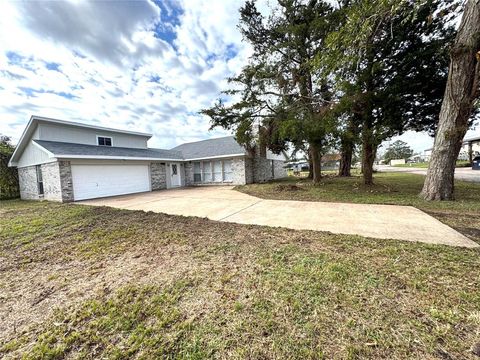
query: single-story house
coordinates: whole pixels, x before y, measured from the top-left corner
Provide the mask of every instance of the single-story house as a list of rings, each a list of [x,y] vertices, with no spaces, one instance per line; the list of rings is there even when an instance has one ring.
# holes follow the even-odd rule
[[[458,160],[472,161],[473,157],[480,155],[480,136],[477,136],[469,138],[463,138],[462,146],[459,153]],[[429,148],[424,150],[424,157],[425,161],[429,162],[432,154],[433,148]]]
[[[42,199],[66,202],[179,187],[201,185],[238,185],[266,181],[286,176],[285,155],[276,155],[268,151],[256,151],[253,156],[231,136],[206,140],[183,144],[169,150],[150,148],[146,144],[153,135],[134,131],[126,131],[36,116],[32,116],[25,129],[11,158],[9,165],[18,167],[21,199]]]

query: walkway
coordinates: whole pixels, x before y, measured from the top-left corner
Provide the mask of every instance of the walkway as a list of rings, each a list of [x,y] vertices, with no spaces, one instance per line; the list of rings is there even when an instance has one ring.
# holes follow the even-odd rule
[[[107,206],[125,209],[151,211],[176,215],[206,217],[213,220],[237,223],[284,227],[292,229],[326,231],[337,234],[353,234],[369,237],[387,239],[396,239],[446,245],[470,247],[478,247],[479,245],[436,219],[413,207],[405,206],[294,201],[276,200],[265,200],[241,193],[224,186],[202,187],[175,189],[98,199],[84,201],[79,203],[101,206]]]

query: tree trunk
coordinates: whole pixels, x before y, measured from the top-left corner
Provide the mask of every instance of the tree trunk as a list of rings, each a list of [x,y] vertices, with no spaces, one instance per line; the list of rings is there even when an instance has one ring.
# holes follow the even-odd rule
[[[362,170],[364,182],[365,185],[373,185],[373,166],[375,158],[376,152],[376,146],[373,134],[373,130],[371,126],[370,112],[366,112],[365,117],[363,122],[362,135]]]
[[[351,167],[353,152],[353,144],[349,143],[345,143],[347,144],[342,145],[341,159],[340,158],[339,176],[342,177],[350,177],[351,175]]]
[[[320,183],[321,179],[321,147],[317,144],[310,143],[310,157],[312,162],[313,176],[313,183]]]
[[[353,153],[355,145],[355,141],[357,138],[356,132],[359,130],[357,125],[360,120],[359,115],[355,115],[349,119],[346,130],[343,134],[341,140],[341,156],[339,172],[339,176],[344,177],[351,177],[351,169]]]
[[[479,63],[480,57],[480,0],[467,0],[461,23],[451,53],[448,79],[440,113],[438,126],[431,158],[425,182],[420,196],[427,200],[454,200],[454,178],[455,164],[466,132],[468,128],[468,120],[471,115],[473,103],[478,94],[480,67]]]
[[[363,173],[364,183],[367,185],[373,185],[373,167],[376,151],[375,146],[369,141],[363,143],[363,154],[362,161]]]
[[[362,141],[362,172],[365,185],[373,185],[373,165],[375,157],[376,148],[374,134],[374,128],[373,124],[374,120],[372,116],[373,110],[372,98],[374,89],[373,82],[374,52],[373,54],[373,39],[368,40],[367,53],[367,62],[365,74],[365,97],[363,105],[363,111],[361,116],[362,120],[362,129],[361,133]]]
[[[308,179],[312,179],[312,181],[314,176],[313,173],[313,165],[312,156],[310,150],[308,152],[308,156],[309,168]]]

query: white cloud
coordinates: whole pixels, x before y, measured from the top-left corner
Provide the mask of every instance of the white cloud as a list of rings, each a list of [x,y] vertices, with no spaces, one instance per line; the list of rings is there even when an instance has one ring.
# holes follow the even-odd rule
[[[167,50],[169,46],[163,41],[158,39],[154,40],[148,31],[160,20],[160,9],[149,1],[121,1],[114,4],[110,2],[66,1],[53,1],[47,2],[30,1],[19,4],[18,10],[23,20],[23,24],[40,38],[44,38],[56,43],[68,44],[71,49],[78,49],[94,56],[98,59],[106,59],[114,63],[122,64],[127,61],[140,62],[145,55],[158,55]]]
[[[182,2],[162,4],[162,9],[150,1],[120,2],[87,2],[75,1],[53,2],[0,2],[0,112],[1,119],[0,132],[18,139],[31,114],[114,127],[151,132],[155,135],[149,146],[170,147],[180,143],[225,134],[220,128],[208,134],[209,122],[197,112],[212,104],[226,86],[225,78],[239,72],[251,50],[242,40],[236,25],[238,21],[238,10],[244,1],[200,1]],[[156,29],[169,32],[176,37],[174,41],[158,35]]]
[[[154,136],[149,145],[169,148],[180,143],[225,134],[220,128],[210,132],[208,119],[198,114],[199,110],[213,105],[221,90],[227,87],[226,77],[236,74],[245,63],[252,49],[243,42],[237,26],[239,18],[238,10],[244,1],[200,0],[193,1],[181,0],[162,1],[162,9],[149,0],[114,2],[63,1],[51,2],[0,2],[0,129],[0,133],[11,136],[17,141],[29,118],[33,114],[126,129],[152,132]],[[428,135],[408,133],[400,137],[418,151],[430,147],[432,140]],[[261,13],[268,14],[269,0],[257,3]],[[172,37],[156,35],[156,29],[166,32]],[[479,129],[469,132],[467,136],[480,135]]]

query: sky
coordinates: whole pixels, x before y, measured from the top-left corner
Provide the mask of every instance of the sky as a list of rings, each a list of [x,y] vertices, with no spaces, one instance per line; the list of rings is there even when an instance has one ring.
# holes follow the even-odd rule
[[[227,86],[226,78],[239,72],[251,52],[250,47],[244,43],[236,26],[242,1],[178,0],[155,2],[149,1],[89,2],[75,0],[43,2],[0,2],[0,121],[0,133],[10,136],[16,143],[32,114],[97,125],[150,133],[154,135],[148,146],[169,148],[181,143],[228,134],[220,129],[209,132],[209,120],[198,114],[200,110],[211,106]]]
[[[152,133],[154,137],[149,142],[150,147],[170,148],[182,143],[226,135],[225,131],[219,128],[209,131],[209,119],[197,113],[202,109],[210,107],[220,96],[221,91],[228,87],[226,78],[238,73],[252,52],[248,44],[244,43],[237,27],[239,15],[238,10],[244,0],[187,0],[92,2],[71,0],[67,1],[30,1],[0,1],[0,122],[0,133],[12,137],[13,143],[17,142],[32,114],[115,128]],[[419,152],[431,146],[434,141],[426,134],[408,133],[399,138]],[[268,0],[258,5],[261,11],[266,11]],[[469,132],[468,136],[480,135],[480,129]]]

